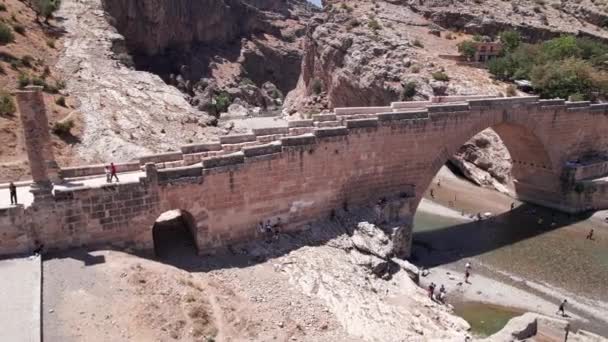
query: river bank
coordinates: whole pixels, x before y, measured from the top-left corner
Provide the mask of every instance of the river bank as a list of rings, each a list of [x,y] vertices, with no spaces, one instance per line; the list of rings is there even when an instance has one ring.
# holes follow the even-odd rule
[[[575,328],[583,328],[608,337],[608,292],[606,288],[608,276],[608,226],[603,222],[606,212],[590,215],[570,216],[515,201],[508,196],[492,190],[479,188],[451,174],[445,167],[438,175],[432,186],[434,198],[427,192],[428,199],[421,201],[414,224],[414,262],[430,269],[430,274],[422,279],[421,286],[427,286],[430,282],[447,287],[449,303],[457,305],[466,302],[480,302],[523,311],[531,311],[555,317],[559,301],[568,298],[568,318]],[[469,261],[473,266],[471,284],[464,283],[464,264]],[[491,212],[493,217],[478,223],[470,217],[484,212]],[[585,239],[590,229],[595,229],[594,240]],[[512,202],[516,208],[511,210]]]

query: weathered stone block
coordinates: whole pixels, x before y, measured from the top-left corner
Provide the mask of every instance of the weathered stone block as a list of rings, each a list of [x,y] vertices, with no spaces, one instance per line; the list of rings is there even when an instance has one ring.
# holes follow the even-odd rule
[[[289,128],[304,127],[312,127],[313,125],[313,120],[295,120],[291,121],[288,121],[288,126]]]
[[[244,152],[237,152],[235,153],[222,156],[204,158],[202,161],[203,168],[213,168],[226,166],[240,164],[244,163],[245,157]]]
[[[222,145],[227,144],[236,144],[254,141],[256,141],[256,135],[252,133],[248,133],[244,134],[240,134],[230,135],[220,136],[220,142]]]
[[[346,120],[346,127],[349,129],[360,128],[377,127],[378,125],[378,119],[376,118],[370,118],[368,119],[367,119]]]
[[[281,142],[283,146],[290,146],[311,145],[316,144],[316,138],[314,135],[310,134],[306,134],[304,135],[289,137],[285,137],[281,139]]]
[[[289,132],[289,128],[285,126],[286,127],[274,127],[260,128],[256,128],[252,129],[253,133],[257,136],[275,135],[282,134],[288,134]]]
[[[377,116],[378,121],[383,121],[404,120],[425,119],[429,119],[429,115],[428,111],[424,110],[424,111],[399,112],[380,113]]]
[[[221,150],[222,146],[219,142],[211,142],[207,143],[191,144],[181,146],[181,151],[184,155],[187,154],[201,153],[202,152],[217,151]]]
[[[467,104],[448,104],[444,105],[433,105],[427,106],[428,112],[431,113],[452,112],[469,111],[470,109],[469,105]]]
[[[279,143],[272,143],[258,146],[243,148],[242,153],[248,158],[264,155],[279,153],[282,151],[282,145]]]
[[[538,101],[539,106],[543,107],[546,106],[561,106],[565,105],[565,100],[561,99],[542,99]]]
[[[334,114],[314,114],[316,115],[312,115],[312,120],[315,121],[319,122],[332,121],[336,121],[336,115]]]
[[[321,138],[339,136],[343,136],[348,135],[348,129],[345,127],[336,127],[334,128],[321,128],[315,129],[314,133],[317,138]]]
[[[182,155],[181,151],[174,151],[176,152],[171,152],[155,154],[144,156],[139,158],[139,164],[144,165],[149,162],[156,163],[161,163],[173,161],[180,160],[182,159]]]

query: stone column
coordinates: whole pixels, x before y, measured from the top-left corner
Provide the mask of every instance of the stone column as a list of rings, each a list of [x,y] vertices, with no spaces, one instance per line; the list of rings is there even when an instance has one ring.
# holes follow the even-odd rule
[[[52,183],[56,183],[60,182],[59,173],[59,168],[55,160],[53,152],[48,120],[41,86],[28,86],[24,90],[15,92],[18,107],[23,127],[24,139],[30,167],[32,176],[34,182],[33,191],[47,192],[52,189]]]

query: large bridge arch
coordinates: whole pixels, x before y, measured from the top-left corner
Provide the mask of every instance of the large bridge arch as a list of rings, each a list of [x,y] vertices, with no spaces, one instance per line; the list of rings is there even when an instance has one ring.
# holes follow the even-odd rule
[[[534,131],[536,123],[529,119],[524,123],[514,120],[507,115],[491,123],[481,119],[472,123],[470,128],[459,134],[449,135],[439,141],[437,145],[433,147],[436,151],[419,181],[415,185],[416,199],[414,203],[414,209],[416,209],[424,193],[442,166],[446,164],[450,157],[457,153],[461,146],[483,130],[490,128],[496,132],[505,145],[512,159],[512,175],[514,182],[514,195],[524,199],[529,197],[529,187],[541,189],[559,187],[559,161],[551,155],[545,144],[549,143],[542,140]]]

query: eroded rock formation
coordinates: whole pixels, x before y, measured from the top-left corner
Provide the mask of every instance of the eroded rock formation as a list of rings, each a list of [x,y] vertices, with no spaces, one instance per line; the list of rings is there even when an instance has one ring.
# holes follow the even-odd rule
[[[258,113],[262,110],[276,110],[282,106],[283,95],[294,88],[299,77],[302,58],[301,44],[305,31],[306,22],[316,9],[303,0],[280,1],[276,0],[206,0],[202,1],[186,0],[140,0],[134,1],[104,0],[105,9],[113,18],[118,31],[125,36],[128,49],[137,68],[157,73],[168,83],[175,86],[185,94],[188,101],[196,108],[216,116],[227,111],[230,104],[234,102],[248,110],[247,115]]]

